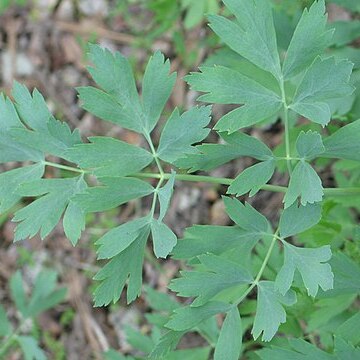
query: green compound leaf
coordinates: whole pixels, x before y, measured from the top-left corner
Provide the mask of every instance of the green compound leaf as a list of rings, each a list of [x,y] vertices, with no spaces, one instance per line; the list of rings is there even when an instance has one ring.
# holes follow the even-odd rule
[[[290,290],[283,295],[282,295],[276,291],[274,282],[268,281],[260,281],[257,287],[258,291],[257,298],[257,308],[253,327],[251,332],[255,340],[262,334],[262,341],[269,341],[273,338],[281,324],[286,322],[286,313],[283,305],[290,306],[297,302],[295,291]]]
[[[170,71],[170,60],[165,60],[164,55],[157,51],[150,59],[147,65],[143,79],[142,94],[142,100],[144,112],[147,116],[147,120],[146,129],[150,132],[155,126],[158,121],[166,103],[170,96],[176,80],[176,73],[169,75]]]
[[[202,271],[182,271],[181,273],[182,277],[171,281],[169,288],[173,291],[178,293],[178,296],[187,297],[196,297],[191,306],[202,306],[223,290],[242,284],[250,284],[253,280],[251,274],[246,270],[234,262],[212,254],[198,256],[201,264],[205,267]]]
[[[21,196],[16,193],[16,190],[20,184],[34,180],[40,179],[43,175],[44,171],[44,165],[40,163],[32,165],[12,170],[0,174],[0,214],[5,212],[8,210],[21,200]]]
[[[95,66],[88,69],[90,73],[97,84],[102,90],[91,87],[83,87],[78,89],[80,98],[83,102],[84,109],[103,119],[117,124],[125,128],[147,135],[152,131],[157,122],[165,104],[169,97],[175,82],[176,74],[169,75],[170,66],[169,61],[164,61],[164,56],[159,52],[155,53],[153,57],[149,60],[143,80],[143,91],[142,102],[140,99],[137,91],[132,69],[127,59],[117,52],[113,54],[109,51],[95,45],[91,45],[89,57]]]
[[[193,73],[185,78],[193,90],[209,93],[201,96],[198,100],[215,103],[226,104],[242,104],[243,106],[232,111],[220,119],[215,127],[216,130],[232,133],[239,129],[253,125],[269,118],[280,110],[282,106],[282,101],[280,96],[251,79],[234,70],[220,66],[214,67],[202,67],[200,73]]]
[[[176,236],[167,225],[155,219],[151,223],[151,231],[153,242],[154,252],[157,258],[166,258],[175,246],[177,242],[177,238]]]
[[[84,212],[99,212],[109,210],[134,199],[140,198],[153,193],[154,188],[148,183],[135,178],[121,177],[105,177],[99,179],[103,185],[89,188],[84,192],[75,196],[73,200],[82,208]]]
[[[301,132],[296,143],[298,162],[292,173],[278,229],[269,249],[263,241],[252,251],[261,238],[270,236],[271,226],[268,220],[251,206],[230,198],[224,198],[227,213],[237,226],[195,226],[187,230],[183,239],[176,245],[176,236],[163,222],[171,200],[175,179],[174,171],[163,188],[164,176],[158,162],[161,174],[143,174],[144,178],[156,178],[160,181],[156,190],[137,173],[147,167],[156,158],[190,171],[211,170],[241,156],[252,157],[260,161],[239,175],[230,185],[229,193],[253,195],[271,179],[277,160],[270,149],[260,141],[236,130],[262,122],[275,120],[283,106],[322,125],[326,125],[332,114],[347,115],[337,110],[343,97],[351,94],[352,89],[348,82],[352,66],[349,62],[317,57],[329,43],[332,31],[326,31],[325,0],[315,1],[309,11],[305,10],[284,59],[282,72],[278,53],[271,8],[277,9],[278,5],[266,0],[224,0],[227,7],[236,16],[234,22],[218,16],[211,17],[211,25],[224,41],[238,53],[218,62],[227,66],[203,67],[202,73],[189,76],[188,80],[194,89],[205,93],[200,99],[211,102],[238,106],[216,123],[221,143],[192,146],[202,141],[209,133],[210,107],[198,107],[181,114],[176,109],[164,126],[158,149],[154,150],[150,133],[157,124],[175,81],[175,74],[169,75],[170,65],[160,52],[155,53],[147,65],[140,97],[128,60],[118,53],[113,54],[96,46],[91,46],[91,56],[94,67],[90,71],[99,88],[80,88],[79,93],[85,107],[97,116],[144,135],[154,154],[115,139],[100,137],[91,138],[89,144],[81,144],[79,135],[51,115],[42,96],[36,90],[32,95],[21,85],[15,85],[16,109],[8,99],[0,99],[0,161],[31,161],[40,163],[29,167],[22,172],[18,169],[0,175],[0,209],[10,207],[23,196],[43,196],[18,212],[24,216],[22,224],[28,222],[25,233],[30,236],[37,226],[41,234],[47,234],[64,213],[63,225],[67,237],[76,244],[85,226],[86,212],[106,211],[131,200],[154,194],[150,215],[121,225],[109,231],[97,241],[99,259],[109,260],[94,278],[100,281],[94,297],[97,307],[118,301],[127,285],[127,301],[131,302],[140,294],[142,285],[142,268],[147,240],[151,232],[155,256],[164,258],[173,252],[175,259],[186,259],[195,271],[184,271],[181,278],[173,281],[170,287],[181,295],[195,298],[192,305],[181,308],[174,300],[163,308],[159,297],[153,300],[161,313],[145,314],[153,327],[150,335],[128,331],[131,344],[148,354],[156,343],[150,358],[191,359],[209,358],[237,360],[241,355],[241,334],[246,332],[257,302],[251,298],[240,306],[244,324],[243,330],[237,305],[211,302],[223,297],[240,300],[237,288],[249,284],[258,285],[257,309],[252,333],[256,339],[263,333],[263,340],[270,341],[286,318],[284,306],[296,303],[295,293],[291,290],[296,270],[301,275],[309,294],[331,299],[312,304],[303,302],[298,310],[309,310],[308,333],[325,311],[323,304],[337,304],[341,300],[331,297],[344,293],[350,300],[341,309],[347,308],[359,292],[358,267],[350,258],[340,255],[333,260],[335,278],[332,292],[333,276],[328,261],[331,255],[329,246],[316,249],[298,248],[285,242],[284,238],[301,234],[320,221],[323,190],[320,179],[308,162],[320,156],[359,160],[358,127],[353,125],[340,130],[323,142],[320,134],[313,131]],[[35,180],[42,176],[43,168],[43,155],[54,155],[76,163],[84,172],[84,176],[96,175],[101,185],[88,188],[84,180],[73,192],[61,183],[47,189],[48,183],[38,182],[38,191],[23,181],[32,181],[30,167],[38,170]],[[26,313],[31,302],[34,312],[40,306],[50,306],[61,295],[42,297],[53,285],[41,277],[35,287],[35,296],[29,299],[21,282],[16,277],[11,286],[20,312]],[[174,350],[180,339],[187,331],[196,331],[211,345],[199,350]],[[309,344],[297,342],[286,358],[321,357],[323,352],[308,351]],[[335,339],[334,357],[356,357],[359,350],[339,339]],[[294,317],[284,329],[285,335],[301,337],[301,330]],[[327,329],[319,329],[319,345],[327,349],[333,347]],[[340,238],[351,236],[348,230],[325,219],[326,225],[335,226]],[[309,232],[307,244],[331,240],[316,237],[318,229]],[[284,30],[290,20],[277,13],[276,25]],[[204,9],[206,4],[215,4],[216,0],[201,0],[191,8]],[[277,240],[284,242],[284,264],[278,247],[273,247]],[[220,334],[216,314],[226,315]],[[330,212],[335,205],[327,201],[323,214]],[[156,200],[161,207],[158,219],[152,218],[157,207]],[[249,272],[260,268],[255,283]],[[338,324],[344,323],[353,313],[351,309]],[[208,179],[212,181],[230,184],[230,180]],[[173,9],[192,1],[182,0],[182,5],[171,5]],[[173,309],[175,313],[169,322],[167,316]],[[164,334],[165,322],[172,330]],[[294,125],[295,117],[290,114],[290,126]],[[346,251],[357,249],[353,243]],[[259,281],[262,277],[276,281]],[[342,208],[338,214],[348,215]],[[356,323],[357,316],[347,328]],[[237,262],[240,253],[241,267]]]
[[[201,141],[209,134],[210,129],[205,128],[209,123],[211,119],[211,106],[195,107],[181,115],[176,108],[166,123],[161,135],[158,150],[158,156],[163,160],[170,163],[175,163],[178,159],[183,157],[187,154],[197,153],[196,148],[190,145]]]
[[[242,344],[242,324],[239,311],[235,305],[227,314],[222,326],[219,338],[216,345],[214,355],[214,360],[238,360],[240,356]]]
[[[281,77],[280,61],[277,46],[276,37],[271,8],[270,3],[266,0],[255,0],[251,1],[243,0],[225,0],[223,1],[230,11],[236,16],[236,21],[231,21],[223,17],[214,15],[209,16],[210,26],[215,33],[233,50],[259,67],[271,73],[278,79]]]
[[[0,95],[0,106],[1,110],[0,115],[0,163],[15,161],[25,161],[30,160],[36,162],[44,160],[43,153],[17,141],[10,137],[10,129],[14,127],[21,128],[25,128],[19,117],[13,104],[10,99],[1,94]]]
[[[228,189],[227,194],[236,194],[236,196],[240,196],[245,194],[250,191],[249,197],[254,196],[270,179],[272,177],[275,170],[275,160],[269,160],[267,161],[258,163],[246,169],[235,178]]]
[[[248,231],[263,233],[266,233],[271,227],[269,223],[266,218],[255,209],[248,203],[242,204],[239,200],[227,197],[223,197],[227,213],[232,220],[238,225],[242,228]]]
[[[32,94],[29,91],[25,86],[15,82],[13,90],[13,95],[16,102],[15,106],[23,122],[29,129],[22,126],[10,129],[9,133],[14,140],[44,153],[48,153],[56,156],[65,158],[64,153],[70,147],[81,142],[79,130],[72,132],[67,124],[57,120],[52,116],[42,95],[35,89]]]
[[[332,255],[330,246],[325,246],[313,249],[307,248],[298,248],[284,241],[284,263],[275,280],[276,288],[284,295],[291,287],[294,277],[296,268],[298,270],[303,280],[305,286],[309,295],[315,297],[320,286],[325,291],[332,289],[334,276],[331,270],[331,266],[325,262],[329,261]]]
[[[317,224],[321,219],[321,213],[322,209],[320,204],[308,204],[305,206],[300,205],[299,207],[297,203],[294,203],[293,205],[285,209],[282,214],[280,218],[279,226],[279,230],[280,236],[284,238],[299,234],[300,233],[309,229]]]
[[[331,118],[331,101],[351,95],[354,89],[349,83],[350,76],[352,72],[353,64],[345,59],[337,63],[334,58],[321,59],[319,56],[307,70],[300,84],[297,89],[293,102],[290,106],[292,110],[314,122],[324,126],[328,124]]]
[[[112,177],[129,175],[138,172],[150,164],[153,160],[153,156],[147,151],[141,148],[113,138],[107,137],[89,137],[90,143],[86,144],[75,145],[66,152],[66,156],[68,160],[77,164],[82,168],[90,170],[98,177]]]
[[[158,193],[158,197],[160,205],[160,211],[158,220],[161,221],[163,220],[169,207],[171,199],[175,182],[176,171],[171,170],[171,176],[165,185],[159,189]]]
[[[299,161],[291,175],[288,189],[284,198],[285,208],[287,208],[290,206],[300,197],[300,203],[304,206],[308,203],[312,204],[313,203],[322,201],[323,193],[323,189],[322,185],[321,180],[315,170],[307,163],[303,161]]]
[[[360,142],[358,141],[360,129],[360,119],[354,122],[346,125],[338,130],[332,135],[324,139],[325,153],[322,154],[323,157],[332,158],[337,158],[358,161],[360,161]]]
[[[296,148],[299,156],[307,160],[311,160],[325,152],[325,148],[323,144],[321,135],[317,132],[314,132],[310,130],[306,132],[301,131],[297,139],[296,144]]]
[[[12,221],[19,222],[15,230],[15,241],[23,240],[35,236],[38,231],[43,239],[55,228],[67,206],[71,198],[77,194],[84,191],[87,186],[82,176],[68,179],[41,179],[22,184],[17,188],[16,192],[19,196],[26,197],[42,196],[25,207],[17,211]]]
[[[212,301],[214,302],[209,302],[204,305],[197,307],[187,306],[177,309],[175,309],[171,317],[170,321],[167,322],[165,326],[171,330],[180,331],[184,331],[192,329],[197,325],[206,320],[217,314],[222,313],[226,313],[231,309],[231,305],[222,302]]]
[[[150,223],[150,217],[143,217],[131,221],[112,229],[94,243],[99,247],[97,251],[98,259],[109,259],[117,255],[122,252],[132,244],[138,238],[144,227],[148,227]]]
[[[100,285],[95,289],[94,296],[95,306],[102,306],[110,304],[111,302],[116,303],[119,299],[128,278],[129,278],[127,289],[127,302],[129,303],[135,300],[141,293],[142,277],[142,268],[146,243],[150,232],[150,225],[141,228],[136,239],[123,251],[114,257],[95,275],[94,279],[101,281]]]
[[[330,45],[334,30],[327,30],[327,18],[324,0],[320,0],[314,2],[310,9],[305,9],[299,22],[296,28],[289,46],[286,55],[283,65],[283,74],[285,79],[288,79],[296,75],[308,67],[318,55],[322,54],[325,49]]]
[[[179,168],[188,168],[190,172],[201,170],[208,171],[239,157],[244,156],[248,156],[260,160],[265,161],[273,158],[273,153],[264,143],[259,140],[244,133],[237,132],[229,135],[225,133],[220,133],[221,139],[227,143],[225,144],[205,144],[197,146],[198,153],[189,155],[185,158],[180,159],[176,164]]]
[[[190,259],[203,254],[210,253],[218,255],[235,248],[240,252],[244,252],[253,248],[262,235],[259,231],[255,230],[248,231],[240,228],[239,226],[223,226],[197,225],[190,228],[186,229],[183,239],[179,240],[173,252],[173,258],[178,259]]]

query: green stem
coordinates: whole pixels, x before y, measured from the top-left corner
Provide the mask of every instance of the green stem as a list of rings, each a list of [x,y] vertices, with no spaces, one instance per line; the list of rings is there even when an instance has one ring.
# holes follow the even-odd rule
[[[162,176],[164,175],[164,171],[163,169],[157,153],[151,138],[149,135],[144,135],[148,143],[153,156],[159,171],[161,177]]]
[[[234,179],[230,178],[226,178],[214,177],[203,175],[179,174],[175,175],[176,180],[182,181],[197,182],[202,182],[215,184],[222,185],[231,185]],[[350,187],[348,188],[325,188],[323,193],[327,196],[339,196],[360,195],[360,187]],[[286,193],[287,187],[275,185],[270,185],[266,184],[260,188],[263,190],[274,192]],[[130,175],[139,178],[143,178],[160,179],[162,175],[155,173],[138,173]],[[169,173],[163,173],[163,179],[167,180],[173,175]]]
[[[287,166],[289,174],[291,175],[292,171],[292,166],[291,162],[292,160],[290,146],[289,124],[288,113],[288,109],[287,105],[284,105],[284,116],[285,134],[285,138],[286,154]]]
[[[324,195],[327,196],[345,196],[356,195],[360,195],[360,187],[350,187],[348,188],[325,188],[324,191]]]
[[[262,264],[257,275],[255,279],[251,285],[236,302],[234,305],[237,306],[245,299],[258,284],[268,263],[270,258],[276,242],[279,238],[278,234],[279,230],[278,228],[273,235],[273,237],[269,247]]]
[[[59,164],[47,161],[43,161],[42,163],[47,166],[49,166],[60,169],[69,171],[83,174],[88,173],[90,172],[85,170],[69,166]]]
[[[280,85],[282,98],[284,114],[284,124],[285,130],[284,128],[285,136],[285,144],[286,154],[287,166],[289,174],[290,176],[292,172],[291,155],[290,143],[289,124],[289,115],[288,117],[289,108],[286,100],[285,85],[284,80],[282,77],[280,80]]]
[[[161,186],[165,179],[165,174],[153,143],[151,138],[150,135],[149,135],[145,133],[145,137],[149,145],[149,146],[154,158],[159,171],[159,174],[154,174],[158,176],[155,177],[159,179],[159,180],[157,185],[155,189],[150,212],[152,217],[154,216],[155,212],[158,195],[159,190]]]
[[[161,176],[155,189],[150,212],[152,217],[153,217],[155,212],[157,199],[158,197],[158,193],[160,188],[162,184],[165,179],[165,177],[163,175],[159,174]]]
[[[175,176],[176,180],[184,181],[197,182],[203,182],[216,184],[223,185],[229,185],[232,183],[233,179],[227,178],[221,178],[206,176],[199,175],[181,174],[176,174]],[[159,175],[161,174],[154,173],[137,173],[130,176],[132,176],[142,178],[146,178],[159,179],[162,177],[166,180],[171,178],[172,174],[168,173],[164,173],[163,176]]]
[[[283,160],[287,161],[290,160],[290,161],[294,160],[299,161],[303,160],[303,158],[295,157],[291,157],[291,156],[289,157],[275,157],[276,162],[277,161],[281,161]]]
[[[279,238],[278,234],[279,232],[279,227],[275,232],[274,234],[268,250],[265,257],[261,267],[254,281],[255,285],[257,285],[266,267],[271,255],[274,248],[276,242]]]
[[[180,181],[199,182],[209,183],[230,186],[234,179],[230,178],[224,178],[202,175],[180,174],[176,174],[175,178]],[[350,187],[348,188],[325,188],[323,193],[327,196],[343,196],[360,195],[360,187]],[[129,176],[140,178],[159,179],[168,180],[172,175],[171,173],[136,173]],[[89,173],[89,171],[59,164],[46,161],[42,162],[46,165],[65,170],[84,174]],[[275,192],[286,193],[287,187],[275,185],[266,184],[260,189],[267,191]]]

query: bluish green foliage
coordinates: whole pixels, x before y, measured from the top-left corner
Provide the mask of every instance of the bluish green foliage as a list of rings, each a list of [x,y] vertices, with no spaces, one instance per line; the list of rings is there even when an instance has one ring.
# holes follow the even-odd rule
[[[241,320],[238,309],[234,306],[227,314],[225,319],[215,348],[214,357],[215,360],[235,360],[239,359],[242,343],[242,337],[238,335],[242,333],[242,327]]]
[[[281,108],[281,96],[266,88],[252,79],[234,70],[219,66],[211,68],[204,67],[200,69],[202,73],[193,73],[186,78],[192,89],[209,93],[200,97],[199,100],[208,102],[224,104],[240,104],[244,105],[223,116],[217,124],[215,130],[232,133],[239,129],[250,126],[267,119],[277,113]]]
[[[275,170],[275,161],[272,159],[264,162],[258,163],[246,169],[237,176],[232,183],[228,190],[228,194],[236,194],[236,196],[240,196],[245,194],[250,191],[249,195],[250,197],[256,194],[270,179],[272,177]]]
[[[330,45],[334,30],[332,29],[326,30],[327,16],[325,13],[325,1],[315,1],[309,10],[305,9],[299,22],[295,30],[287,51],[283,66],[283,73],[285,78],[288,79],[296,75],[306,69],[314,60],[321,53]]]
[[[182,277],[171,282],[169,288],[173,291],[178,293],[178,296],[191,297],[197,297],[192,303],[193,306],[200,306],[206,303],[223,290],[241,284],[250,284],[254,280],[249,272],[236,263],[215,255],[209,254],[198,256],[201,271],[184,271],[181,273]]]
[[[328,124],[331,118],[331,100],[343,97],[349,96],[353,93],[354,89],[349,83],[351,72],[354,64],[345,60],[338,62],[333,58],[322,59],[317,57],[307,70],[301,82],[298,86],[294,98],[289,106],[292,110],[314,122],[324,126]],[[328,74],[332,74],[331,78]]]
[[[155,131],[175,83],[176,74],[170,74],[170,61],[157,51],[147,64],[140,91],[128,60],[120,54],[90,44],[90,73],[97,87],[83,87],[78,89],[83,108],[97,117],[139,134],[145,147],[136,146],[114,138],[96,136],[82,141],[78,133],[52,116],[38,90],[31,94],[23,85],[15,84],[13,92],[14,103],[2,96],[0,100],[0,162],[27,161],[32,163],[0,174],[0,212],[8,211],[25,196],[33,200],[15,212],[15,241],[39,235],[43,238],[50,234],[63,215],[65,235],[75,246],[85,226],[87,213],[108,211],[131,201],[149,205],[139,216],[108,230],[96,243],[98,259],[107,261],[93,278],[99,282],[94,294],[95,306],[102,306],[118,301],[126,288],[127,303],[133,302],[142,292],[143,262],[150,237],[156,258],[172,257],[186,261],[186,268],[168,287],[180,296],[189,298],[183,306],[164,294],[147,291],[152,308],[161,312],[146,314],[155,331],[149,336],[127,329],[129,342],[151,358],[237,359],[244,353],[265,346],[255,355],[261,358],[338,358],[358,355],[359,334],[348,330],[358,320],[352,303],[360,292],[358,264],[352,258],[359,249],[359,235],[354,229],[355,217],[349,208],[359,209],[358,198],[360,194],[359,121],[329,125],[330,120],[351,109],[355,102],[351,62],[324,52],[331,43],[333,30],[327,26],[324,0],[316,1],[300,15],[292,37],[280,43],[286,53],[279,52],[272,7],[268,0],[223,0],[231,19],[216,14],[209,17],[211,27],[223,43],[232,49],[231,58],[217,65],[218,55],[186,78],[192,89],[203,93],[198,100],[209,103],[236,105],[234,109],[215,121],[214,130],[220,141],[202,143],[210,132],[211,106],[196,106],[182,112],[174,108],[167,120],[164,115],[156,138]],[[234,226],[195,225],[187,229],[179,243],[174,231],[165,223],[176,181],[200,181],[227,186],[223,200],[226,213]],[[269,219],[248,202],[235,199],[248,193],[252,196],[264,190],[282,193],[284,207],[278,217],[274,208]],[[280,119],[285,134],[282,144],[274,151],[258,137],[246,134],[243,128],[266,125]],[[209,171],[244,156],[256,160],[233,179],[224,179],[201,174],[191,175],[197,171]],[[187,332],[197,331],[209,344],[193,351],[176,350],[179,341]],[[327,353],[304,341],[272,340],[278,331],[292,338],[310,334],[315,330],[321,347],[334,352]],[[326,159],[342,159],[333,166],[337,188],[328,188],[322,171],[334,164]],[[28,311],[23,292],[15,278],[13,286],[19,311]],[[45,167],[63,170],[64,178],[43,177]],[[254,341],[242,341],[242,334],[252,334]],[[275,180],[284,169],[286,173],[278,186]],[[195,4],[184,1],[183,5],[191,12]],[[7,333],[9,325],[5,320],[0,332]],[[124,358],[110,351],[106,358]],[[196,6],[204,7],[212,2],[199,1]],[[196,21],[190,17],[185,25],[191,27]],[[49,162],[49,155],[59,158],[59,162]],[[264,342],[273,341],[269,348]]]
[[[298,248],[288,243],[284,243],[284,264],[276,278],[276,287],[280,293],[285,294],[290,288],[293,281],[294,275],[296,269],[300,272],[305,286],[307,290],[308,294],[315,297],[318,291],[319,286],[325,291],[333,288],[333,276],[330,265],[324,262],[330,261],[331,256],[331,251],[329,246],[314,249],[302,248]]]
[[[90,143],[77,145],[71,148],[67,152],[67,159],[74,163],[78,163],[81,168],[90,170],[98,177],[112,177],[129,175],[140,171],[152,162],[153,158],[149,152],[139,147],[108,137],[91,137],[89,139]]]
[[[291,306],[296,302],[296,296],[295,292],[291,290],[283,294],[277,293],[274,282],[266,281],[261,281],[257,286],[258,291],[257,300],[257,309],[252,332],[254,339],[257,339],[262,332],[262,341],[270,341],[276,333],[280,324],[286,322],[286,313],[283,305]]]
[[[217,314],[226,312],[230,310],[231,306],[227,303],[211,301],[201,306],[195,307],[187,306],[174,310],[173,314],[170,320],[165,326],[175,331],[184,331],[189,330],[193,328],[200,323],[208,319]]]
[[[287,192],[284,198],[285,209],[293,204],[294,204],[297,199],[300,198],[301,204],[304,206],[309,203],[311,204],[316,203],[321,201],[323,196],[323,188],[321,180],[317,173],[310,164],[304,161],[299,161],[295,167],[293,172],[292,172]]]

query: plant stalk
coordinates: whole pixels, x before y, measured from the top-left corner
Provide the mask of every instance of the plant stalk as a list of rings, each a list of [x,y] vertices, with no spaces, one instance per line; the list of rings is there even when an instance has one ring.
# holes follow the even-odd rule
[[[285,133],[285,137],[286,157],[287,166],[288,170],[290,176],[292,172],[292,165],[291,161],[292,161],[290,146],[289,124],[288,112],[288,109],[287,105],[284,105],[284,119]]]
[[[160,161],[157,154],[155,147],[150,136],[151,135],[144,135],[148,143],[156,164],[159,171],[158,177],[157,177],[159,180],[154,192],[151,209],[150,211],[151,215],[151,217],[153,217],[155,213],[158,196],[159,189],[160,189],[165,179],[165,174]]]
[[[290,142],[289,123],[289,108],[286,99],[285,87],[285,83],[283,78],[281,78],[280,81],[281,94],[282,98],[284,114],[284,119],[283,117],[284,124],[285,142],[286,158],[289,175],[291,175],[292,171],[291,154]]]
[[[59,164],[52,162],[47,161],[43,161],[42,163],[47,166],[50,166],[56,168],[73,172],[82,173],[80,174],[90,173],[90,171],[69,166]]]
[[[234,179],[228,178],[215,177],[204,175],[180,174],[175,175],[176,180],[180,181],[199,182],[209,183],[230,186]],[[360,187],[350,187],[348,188],[324,188],[324,196],[345,196],[360,195]],[[169,180],[172,174],[163,172],[163,173],[145,173],[136,173],[129,176],[139,178],[157,179]],[[50,162],[44,161],[45,165],[69,171],[84,174],[88,174],[92,172],[85,170]],[[267,191],[283,193],[286,193],[288,187],[267,184],[263,186],[262,185],[261,189]]]
[[[272,240],[269,247],[262,264],[257,275],[255,279],[251,285],[245,292],[236,302],[234,305],[238,306],[251,292],[258,284],[271,256],[272,252],[274,248],[275,244],[279,237],[278,235],[279,231],[279,229],[277,229],[273,236]]]

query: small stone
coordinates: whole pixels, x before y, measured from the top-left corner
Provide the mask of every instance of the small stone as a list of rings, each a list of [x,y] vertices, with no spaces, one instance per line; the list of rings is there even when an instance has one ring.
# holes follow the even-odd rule
[[[228,225],[229,219],[225,211],[225,207],[224,203],[222,199],[218,199],[213,205],[210,212],[211,224],[216,225]]]
[[[103,0],[95,0],[97,1],[89,0],[83,0],[79,2],[79,7],[82,12],[83,13],[88,16],[92,16],[96,15],[103,16],[107,16],[108,12],[108,7],[107,3]]]

